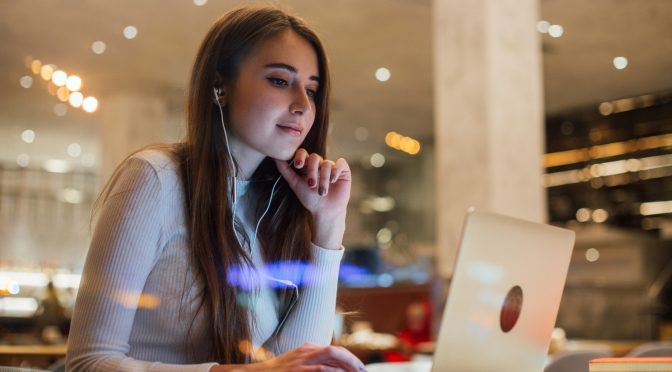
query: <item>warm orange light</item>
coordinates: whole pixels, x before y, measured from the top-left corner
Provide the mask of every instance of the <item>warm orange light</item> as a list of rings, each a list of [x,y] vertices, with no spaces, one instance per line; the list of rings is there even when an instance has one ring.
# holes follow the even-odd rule
[[[409,151],[408,153],[412,155],[414,155],[418,154],[421,148],[421,146],[419,142],[418,141],[414,141],[413,145]]]
[[[397,133],[395,133],[391,138],[389,146],[395,149],[399,149],[400,148],[400,144],[402,137],[402,136]]]
[[[629,143],[625,142],[616,142],[608,144],[602,145],[598,145],[591,147],[589,151],[592,158],[600,158],[616,156],[624,154],[630,151]]]
[[[36,59],[37,60],[33,60],[31,64],[31,69],[34,74],[40,74],[42,66],[42,65],[41,61]]]
[[[67,102],[69,99],[70,92],[69,91],[66,87],[62,86],[63,87],[58,88],[56,95],[58,99],[62,101],[63,102]]]
[[[40,74],[43,79],[47,81],[51,80],[54,69],[51,65],[43,65],[40,70]]]
[[[570,150],[552,153],[544,154],[544,166],[547,168],[587,161],[589,158],[588,149],[576,149],[574,150]]]
[[[52,83],[54,82],[49,81],[49,82],[47,85],[47,89],[49,94],[52,95],[56,95],[59,87]]]

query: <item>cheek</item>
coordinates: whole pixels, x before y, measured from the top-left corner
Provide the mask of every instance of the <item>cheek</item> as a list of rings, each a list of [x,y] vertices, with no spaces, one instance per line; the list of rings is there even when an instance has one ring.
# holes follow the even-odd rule
[[[311,113],[309,117],[306,117],[305,123],[307,128],[305,129],[307,129],[304,133],[302,140],[302,141],[305,140],[309,133],[314,130],[315,124],[315,115]]]

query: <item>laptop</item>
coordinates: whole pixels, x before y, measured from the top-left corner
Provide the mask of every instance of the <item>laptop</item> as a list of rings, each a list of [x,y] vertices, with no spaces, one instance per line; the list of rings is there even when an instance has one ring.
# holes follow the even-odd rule
[[[505,371],[509,372],[541,372],[544,368],[552,330],[555,323],[564,286],[575,238],[573,231],[504,216],[476,211],[472,208],[467,215],[446,305],[443,314],[432,363],[411,363],[396,367],[392,364],[366,366],[369,371],[392,371],[481,372]]]

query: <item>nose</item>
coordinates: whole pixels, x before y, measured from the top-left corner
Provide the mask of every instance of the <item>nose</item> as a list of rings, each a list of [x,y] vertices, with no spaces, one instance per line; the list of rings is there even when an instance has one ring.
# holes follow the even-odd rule
[[[292,114],[303,114],[311,109],[311,103],[310,98],[307,94],[306,90],[301,87],[297,87],[293,96],[293,100],[290,105],[289,109]]]

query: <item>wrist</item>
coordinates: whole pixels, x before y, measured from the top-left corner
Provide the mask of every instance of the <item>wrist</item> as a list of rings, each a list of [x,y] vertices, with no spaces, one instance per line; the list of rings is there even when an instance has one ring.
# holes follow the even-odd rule
[[[345,215],[329,218],[325,218],[322,216],[312,215],[313,223],[311,234],[311,239],[312,243],[320,247],[328,249],[340,249],[342,242],[345,229]]]
[[[241,372],[252,371],[257,370],[258,364],[252,363],[254,364],[236,364],[228,365],[230,364],[225,365],[219,364],[213,366],[208,372]]]

